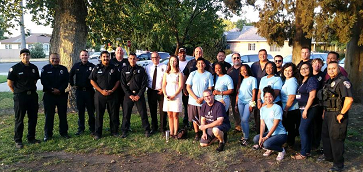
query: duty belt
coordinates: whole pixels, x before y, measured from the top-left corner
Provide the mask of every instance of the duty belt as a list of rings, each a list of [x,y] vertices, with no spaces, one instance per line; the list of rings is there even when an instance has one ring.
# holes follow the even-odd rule
[[[339,108],[326,108],[326,111],[332,112],[336,112],[342,110]]]

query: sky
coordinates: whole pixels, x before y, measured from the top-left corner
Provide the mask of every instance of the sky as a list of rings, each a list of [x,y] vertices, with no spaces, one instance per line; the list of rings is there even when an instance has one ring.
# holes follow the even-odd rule
[[[53,29],[49,26],[45,26],[37,25],[36,23],[31,21],[32,15],[30,14],[25,14],[24,17],[25,30],[29,29],[32,33],[44,33],[51,34]],[[259,20],[258,13],[259,15],[258,11],[254,11],[252,7],[243,7],[244,13],[240,16],[238,16],[234,15],[230,20],[233,22],[235,22],[240,19],[246,19],[250,21],[251,22],[255,22]],[[20,26],[16,26],[15,28],[10,28],[9,30],[12,34],[13,35],[4,34],[6,35],[4,36],[13,37],[20,35]]]

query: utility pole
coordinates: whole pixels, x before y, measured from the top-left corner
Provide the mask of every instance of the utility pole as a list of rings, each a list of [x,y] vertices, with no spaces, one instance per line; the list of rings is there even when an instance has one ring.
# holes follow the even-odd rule
[[[27,48],[26,47],[25,33],[24,24],[24,13],[23,0],[21,0],[20,4],[21,10],[20,26],[21,34],[21,49]]]

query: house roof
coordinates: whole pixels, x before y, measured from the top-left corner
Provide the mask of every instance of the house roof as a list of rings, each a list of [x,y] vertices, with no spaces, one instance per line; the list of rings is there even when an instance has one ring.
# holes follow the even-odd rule
[[[244,26],[240,32],[238,29],[233,29],[227,32],[225,32],[226,37],[227,41],[227,42],[240,41],[266,41],[266,39],[262,37],[257,34],[257,28],[253,26]]]
[[[31,33],[31,35],[26,37],[26,42],[27,44],[40,43],[49,43],[50,41],[51,36],[50,34],[38,33]],[[18,36],[3,40],[0,41],[3,44],[20,44],[21,42],[21,35]]]

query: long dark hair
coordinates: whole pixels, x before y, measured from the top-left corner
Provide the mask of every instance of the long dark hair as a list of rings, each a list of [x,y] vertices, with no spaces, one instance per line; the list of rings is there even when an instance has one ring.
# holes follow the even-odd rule
[[[281,78],[284,82],[286,79],[286,78],[284,74],[284,70],[289,67],[293,68],[292,69],[292,77],[295,77],[296,78],[297,73],[297,69],[296,65],[290,62],[285,64],[284,64],[281,70],[282,72]]]
[[[170,62],[172,57],[176,58],[177,61],[176,70],[178,73],[180,69],[179,68],[179,61],[178,57],[174,55],[170,55],[168,64],[166,72],[167,73],[169,74],[171,69],[171,67]]]
[[[248,76],[253,76],[252,71],[249,65],[245,64],[242,64],[240,68],[239,69],[239,73],[238,82],[236,90],[237,93],[239,89],[242,82],[244,78],[241,74],[241,68],[244,67],[246,68]]]
[[[304,62],[300,65],[300,67],[298,73],[298,81],[300,85],[302,84],[304,77],[302,76],[300,71],[302,67],[304,64],[308,65],[309,71],[308,79],[313,76],[313,69],[311,63],[308,61]]]
[[[266,68],[268,64],[271,64],[273,68],[272,73],[273,71],[273,75],[276,75],[277,73],[277,68],[275,63],[270,61],[268,61],[265,65],[264,69],[265,67],[265,72],[266,70]],[[266,73],[266,77],[268,75],[267,72]]]
[[[214,86],[216,84],[217,74],[214,70],[214,75],[213,73],[214,77],[213,75],[214,79]],[[214,69],[216,65],[219,65],[222,69],[223,65],[222,62],[216,62],[214,66]],[[222,70],[220,71],[224,74],[227,74]]]

